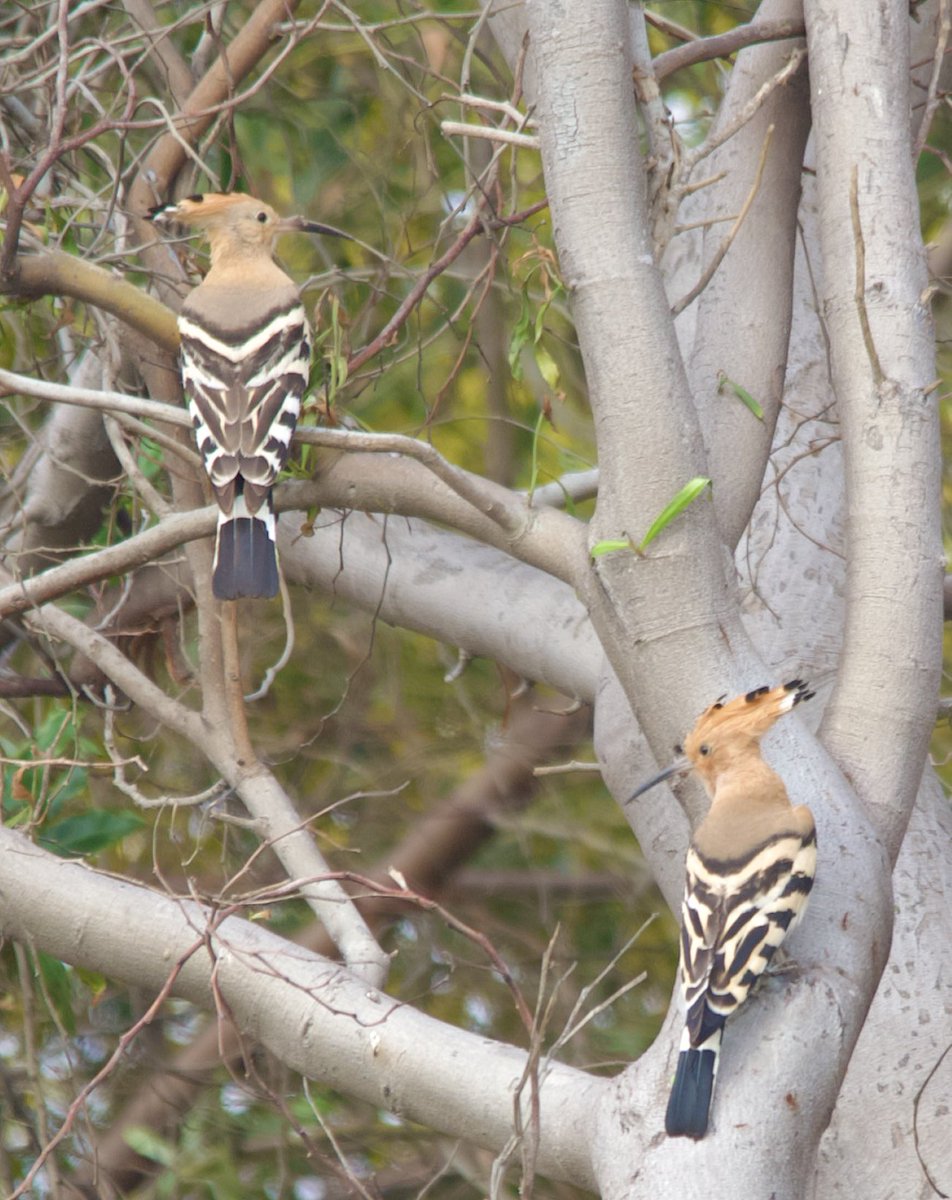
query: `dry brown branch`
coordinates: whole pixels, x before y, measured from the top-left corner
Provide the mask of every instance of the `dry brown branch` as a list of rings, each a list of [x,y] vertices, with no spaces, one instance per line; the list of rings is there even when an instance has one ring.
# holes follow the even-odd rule
[[[940,82],[946,51],[952,31],[952,3],[948,0],[939,0],[938,30],[926,100],[913,148],[913,163],[917,162],[928,137],[933,119],[941,101]]]

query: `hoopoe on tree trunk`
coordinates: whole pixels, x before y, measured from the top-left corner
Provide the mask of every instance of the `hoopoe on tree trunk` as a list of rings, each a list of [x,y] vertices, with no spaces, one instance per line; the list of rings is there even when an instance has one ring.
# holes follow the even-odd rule
[[[727,703],[717,702],[703,713],[683,745],[684,756],[638,789],[632,799],[672,774],[696,769],[710,797],[711,809],[694,834],[686,858],[686,881],[682,909],[680,978],[686,1018],[666,1119],[667,1135],[701,1138],[706,1134],[723,1027],[728,1017],[744,1002],[781,943],[802,917],[813,881],[816,863],[816,837],[813,816],[806,806],[792,807],[782,780],[761,757],[759,740],[776,719],[813,694],[801,680],[777,687],[757,689]]]
[[[286,460],[310,370],[311,332],[296,284],[273,260],[274,242],[282,232],[306,232],[348,236],[333,228],[297,217],[281,218],[270,206],[246,194],[201,194],[150,210],[151,221],[173,221],[201,229],[210,244],[211,266],[202,283],[187,296],[179,316],[183,385],[199,449],[220,509],[213,571],[213,592],[220,599],[275,596],[279,586],[276,553],[276,524],[271,501],[272,487]]]

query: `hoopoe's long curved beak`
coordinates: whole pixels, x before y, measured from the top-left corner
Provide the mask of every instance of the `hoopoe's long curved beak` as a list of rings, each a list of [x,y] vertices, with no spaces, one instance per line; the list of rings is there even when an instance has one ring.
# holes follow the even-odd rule
[[[293,216],[281,220],[276,228],[278,232],[301,232],[333,236],[349,240],[353,240],[351,235],[334,227],[307,219],[300,216]]]
[[[686,756],[682,756],[656,775],[640,785],[628,798],[624,803],[629,804],[641,795],[673,775],[685,773],[691,769],[693,764]]]

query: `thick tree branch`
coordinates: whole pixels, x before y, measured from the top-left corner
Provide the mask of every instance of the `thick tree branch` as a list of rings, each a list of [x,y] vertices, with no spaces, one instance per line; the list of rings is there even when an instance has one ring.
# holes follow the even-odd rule
[[[172,311],[141,288],[117,278],[106,270],[71,254],[56,249],[34,254],[20,254],[16,260],[16,271],[8,282],[0,281],[0,291],[30,299],[49,295],[73,298],[92,305],[118,318],[170,353],[177,352],[179,341],[175,315]]]
[[[571,293],[598,439],[600,475],[599,502],[590,532],[593,540],[638,536],[689,477],[706,472],[689,390],[651,250],[634,111],[623,81],[630,70],[626,6],[609,0],[552,7],[530,0],[528,10],[539,92],[537,109],[547,187],[564,276]],[[693,1146],[658,1137],[660,1097],[668,1082],[679,1017],[674,1005],[666,1030],[617,1091],[617,1105],[606,1108],[598,1166],[603,1195],[633,1196],[631,1173],[620,1168],[615,1149],[621,1128],[640,1139],[638,1194],[700,1195],[740,1188],[747,1194],[800,1198],[875,982],[877,937],[888,908],[888,876],[881,849],[834,766],[800,725],[793,721],[772,740],[793,796],[813,803],[822,843],[850,845],[850,853],[863,862],[862,885],[830,875],[815,890],[809,920],[795,936],[792,950],[803,971],[799,984],[739,1015],[731,1029],[732,1052],[718,1076],[719,1135]],[[695,503],[640,557],[624,552],[599,556],[583,596],[606,652],[660,759],[684,733],[699,710],[717,696],[765,681],[725,581],[720,535],[710,508]],[[805,1069],[800,1038],[806,1029],[836,1049],[822,1066]],[[778,1077],[796,1094],[796,1107],[772,1102]],[[761,1152],[765,1137],[774,1150],[768,1163]],[[842,924],[860,913],[863,928]],[[756,1140],[743,1132],[757,1125]],[[745,121],[757,114],[745,105]]]
[[[551,684],[570,696],[588,700],[594,697],[601,657],[600,645],[572,588],[496,550],[411,519],[338,514],[325,509],[307,538],[294,532],[293,518],[279,523],[279,547],[286,570],[298,582],[344,598],[389,623],[434,636],[469,653],[505,663],[520,676]]]
[[[592,10],[556,21],[548,5],[528,3],[544,169],[563,277],[571,295],[598,444],[600,479],[598,504],[589,529],[589,547],[603,540],[630,538],[639,541],[655,517],[690,478],[707,473],[699,426],[648,230],[644,165],[639,154],[635,104],[626,82],[631,70],[627,16],[620,5],[608,0]],[[697,713],[710,698],[740,682],[731,648],[744,642],[728,598],[720,540],[711,503],[702,499],[662,534],[643,557],[626,550],[600,555],[577,587],[630,702],[642,705],[645,731],[660,760],[683,731],[684,713]]]
[[[807,73],[803,63],[785,86],[772,89],[758,108],[714,154],[704,169],[719,180],[693,196],[681,215],[703,220],[751,208],[698,304],[688,369],[704,435],[719,527],[728,546],[735,546],[760,494],[783,391],[792,309],[793,272],[802,158],[810,125]],[[788,62],[790,46],[774,44],[747,49],[740,55],[709,138],[716,141]],[[766,0],[757,18],[795,25],[802,12],[800,0]],[[763,414],[760,420],[719,382],[724,376],[745,388],[758,401]],[[712,263],[723,238],[714,225],[703,234],[704,257]],[[691,336],[687,325],[681,331],[687,341]]]
[[[936,404],[930,390],[935,374],[933,327],[923,299],[927,283],[923,247],[917,236],[919,217],[911,150],[907,7],[899,0],[871,9],[861,1],[807,0],[806,9],[817,154],[823,269],[821,300],[826,317],[844,449],[848,516],[847,611],[839,676],[823,727],[823,739],[868,805],[891,857],[895,860],[920,780],[935,712],[941,661],[943,557],[939,522],[940,450]],[[851,204],[854,172],[859,182]]]
[[[217,107],[233,94],[234,89],[274,47],[276,26],[293,15],[300,0],[261,0],[223,53],[193,90],[181,110],[174,118],[175,130],[162,137],[145,160],[129,195],[129,208],[139,216],[143,231],[148,228],[141,219],[155,202],[166,197],[178,173],[187,161],[188,151],[211,125],[217,114]]]
[[[164,986],[171,964],[195,943],[196,935],[207,938],[208,954],[195,954],[182,966],[174,992],[207,1009],[213,1006],[212,980],[244,1035],[259,1040],[291,1068],[413,1121],[498,1151],[512,1135],[513,1091],[525,1068],[526,1053],[437,1021],[374,990],[339,966],[240,919],[128,884],[44,852],[15,832],[0,827],[0,929],[4,937],[25,941],[61,960],[155,991]],[[597,1097],[606,1089],[605,1081],[553,1062],[545,1069],[541,1083],[542,1121],[537,1166],[544,1174],[588,1188],[593,1187],[588,1130]],[[77,932],[76,912],[98,914]]]

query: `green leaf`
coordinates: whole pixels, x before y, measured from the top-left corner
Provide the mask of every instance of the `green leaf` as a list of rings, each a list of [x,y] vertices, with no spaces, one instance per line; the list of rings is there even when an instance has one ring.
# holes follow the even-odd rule
[[[537,344],[534,350],[534,354],[537,366],[548,388],[555,393],[558,389],[560,380],[559,369],[555,361],[546,349],[542,346]]]
[[[718,385],[720,390],[727,386],[745,405],[758,420],[763,421],[764,415],[762,407],[756,399],[742,386],[728,377],[722,370],[718,375]]]
[[[75,816],[67,817],[44,828],[38,840],[43,847],[62,856],[91,854],[120,841],[127,835],[140,829],[144,823],[142,818],[134,813],[92,809]]]
[[[609,539],[598,542],[590,549],[590,557],[595,558],[600,557],[609,553],[625,550],[629,551],[633,551],[634,547],[630,539]]]
[[[97,972],[83,967],[74,967],[73,970],[80,981],[89,991],[95,1000],[101,999],[108,987],[106,978]]]
[[[639,549],[643,551],[648,544],[676,517],[705,491],[711,484],[711,480],[706,477],[695,477],[688,482],[665,507],[652,523],[640,544]]]
[[[521,352],[529,342],[532,323],[530,304],[527,292],[524,288],[522,295],[522,305],[520,315],[511,335],[508,353],[508,362],[513,379],[519,381],[522,377],[522,369],[520,360]]]
[[[145,1158],[167,1167],[172,1165],[175,1159],[175,1147],[168,1141],[158,1136],[150,1129],[139,1126],[132,1126],[123,1131],[123,1139],[135,1152]]]

